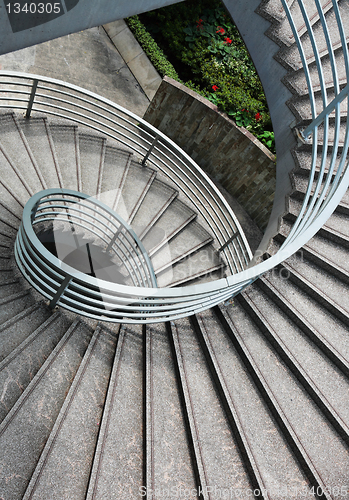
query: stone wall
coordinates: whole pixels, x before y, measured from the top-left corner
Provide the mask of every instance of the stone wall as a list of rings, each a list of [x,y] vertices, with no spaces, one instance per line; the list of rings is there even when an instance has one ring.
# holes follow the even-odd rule
[[[216,106],[206,99],[172,79],[165,77],[144,116],[146,120],[169,137],[191,156],[212,178],[226,189],[243,207],[260,228],[264,229],[267,225],[271,211],[275,194],[276,174],[275,157],[247,130],[239,127],[223,113],[219,112]]]

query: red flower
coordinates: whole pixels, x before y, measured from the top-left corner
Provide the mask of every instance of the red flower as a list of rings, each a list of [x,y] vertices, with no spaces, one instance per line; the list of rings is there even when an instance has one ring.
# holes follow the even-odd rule
[[[232,42],[232,38],[231,40],[228,36],[227,38],[226,36],[225,41],[224,43],[229,44],[233,43]]]
[[[216,33],[219,33],[224,34],[225,32],[225,31],[222,27],[218,26],[217,29]]]
[[[199,29],[203,30],[204,29],[203,26],[203,19],[199,19],[197,22],[197,27],[198,31]]]
[[[220,88],[216,85],[213,85],[212,88],[215,92],[216,91]]]
[[[258,122],[261,118],[261,114],[259,112],[255,115],[255,118]]]

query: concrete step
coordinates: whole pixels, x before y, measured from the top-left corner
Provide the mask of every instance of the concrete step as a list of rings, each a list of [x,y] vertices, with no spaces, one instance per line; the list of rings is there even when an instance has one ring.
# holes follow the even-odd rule
[[[0,495],[10,500],[22,498],[47,440],[53,427],[88,345],[92,335],[91,329],[78,321],[70,327],[10,411],[0,426],[0,444],[2,452],[0,460],[2,472],[0,483]]]
[[[154,253],[169,242],[196,218],[196,213],[176,197],[172,202],[166,209],[166,210],[155,223],[155,225],[143,236],[144,232],[140,234],[142,242],[148,252],[153,252]]]
[[[306,257],[325,269],[329,271],[346,283],[348,282],[349,272],[347,261],[348,260],[347,255],[348,251],[347,246],[347,239],[343,237],[329,228],[322,228],[322,235],[318,234],[311,239],[307,244],[302,247],[302,251]],[[275,249],[283,243],[290,230],[291,225],[287,220],[283,219],[278,235],[274,239]]]
[[[39,303],[34,303],[28,299],[27,295],[23,295],[24,303],[22,308],[19,307],[19,311],[7,320],[2,323],[0,327],[0,361],[2,361],[15,349],[37,328],[45,321],[49,318],[51,314],[47,307]],[[25,305],[27,301],[30,302],[28,306]],[[25,293],[22,288],[21,293]],[[8,305],[5,301],[5,307]],[[18,292],[15,296],[19,296]]]
[[[315,299],[303,291],[295,283],[282,283],[278,276],[274,276],[269,273],[265,278],[260,278],[258,285],[265,293],[302,331],[320,349],[345,376],[349,374],[348,353],[348,341],[347,337],[344,333],[347,329],[346,325],[340,321],[337,317],[331,314]],[[334,331],[330,330],[334,327]]]
[[[211,244],[206,246],[191,254],[182,260],[166,268],[161,273],[160,271],[156,272],[157,282],[159,287],[172,286],[176,286],[186,284],[194,284],[193,279],[196,284],[214,280],[224,277],[225,265],[220,256]]]
[[[116,352],[102,419],[87,492],[86,500],[98,500],[106,498],[113,500],[128,500],[139,496],[143,483],[143,417],[142,413],[143,395],[142,387],[143,383],[143,358],[142,325],[122,326],[119,334]]]
[[[250,488],[251,484],[240,460],[239,449],[235,440],[228,416],[220,400],[215,383],[211,376],[199,339],[195,333],[188,318],[179,320],[169,326],[170,336],[176,369],[178,382],[182,398],[182,405],[186,416],[188,441],[192,449],[193,463],[193,468],[198,478],[197,481],[204,490],[215,485],[221,485],[222,489],[226,490],[238,484],[245,490]],[[221,450],[219,454],[215,453],[216,447]]]
[[[333,50],[342,51],[342,44],[335,13],[331,10],[325,15],[331,37],[331,41]],[[293,44],[292,47],[286,49],[279,53],[277,57],[282,57],[285,63],[296,70],[300,69],[302,65],[299,53],[296,44]],[[313,27],[314,37],[317,45],[320,58],[328,57],[329,53],[323,28],[319,20]],[[301,40],[306,59],[308,65],[315,62],[315,57],[310,38],[304,25],[305,34],[301,38]],[[340,2],[339,0],[338,5],[343,24],[343,26],[347,26],[349,21],[349,10],[346,2]],[[328,7],[332,7],[332,2],[326,2]],[[349,39],[347,34],[347,43]],[[310,2],[314,5],[316,3]]]
[[[46,189],[47,185],[42,172],[40,170],[38,164],[23,132],[16,116],[13,112],[6,114],[0,114],[1,140],[1,144],[2,156],[6,156],[7,162],[11,165],[13,170],[17,173],[17,184],[19,180],[26,188],[32,194],[43,189]],[[12,181],[4,172],[3,177],[8,182]],[[14,143],[17,147],[12,147]]]
[[[96,445],[103,408],[109,380],[112,363],[115,351],[116,336],[99,327],[95,331],[59,414],[24,495],[23,500],[48,498],[60,500],[67,499],[80,499],[85,498],[94,451]]]
[[[12,187],[12,181],[8,182],[8,180],[0,179],[1,212],[4,212],[3,219],[3,224],[8,225],[7,214],[10,212],[15,215],[17,220],[21,220],[24,206],[30,197],[28,192],[21,184],[21,182],[17,182],[17,189],[14,191]],[[3,167],[4,167],[9,179],[14,175],[13,170],[6,159],[0,151],[0,160],[1,172]],[[15,173],[15,178],[19,179]],[[16,193],[18,189],[19,193]]]
[[[22,285],[18,279],[14,278],[12,279],[5,280],[0,282],[0,299],[13,295],[20,292],[22,289]]]
[[[181,260],[198,251],[198,250],[212,242],[212,238],[196,221],[192,221],[186,228],[171,239],[167,245],[162,247],[154,253],[154,250],[150,254],[153,266],[156,273],[159,273],[163,271]]]
[[[53,142],[58,163],[62,174],[63,184],[64,188],[78,191],[82,191],[81,176],[80,157],[79,152],[78,127],[75,125],[64,123],[56,123],[50,122],[50,132]]]
[[[312,398],[329,422],[348,445],[349,439],[349,412],[343,403],[343,392],[348,392],[349,388],[347,379],[328,358],[289,318],[278,306],[256,286],[250,286],[248,291],[240,295],[239,300],[246,311],[258,326],[283,361],[300,382],[305,390]]]
[[[290,72],[285,78],[285,82],[287,86],[292,92],[298,96],[303,96],[309,94],[309,90],[307,84],[304,70],[288,64],[287,65]],[[335,50],[335,62],[337,70],[339,84],[343,87],[346,83],[345,62],[342,49]],[[331,65],[329,57],[325,55],[321,60],[321,64],[324,76],[325,88],[332,91],[334,87],[333,81],[333,77]],[[310,62],[308,66],[314,92],[321,90],[317,67],[315,62]],[[283,61],[282,56],[279,56],[280,62]],[[286,61],[282,63],[286,66]]]
[[[324,41],[320,35],[319,22],[320,17],[315,2],[312,0],[302,0],[309,18],[310,23],[313,28],[315,37],[319,46],[320,52]],[[306,51],[308,39],[307,27],[298,2],[293,2],[290,8],[291,14],[297,30],[298,36],[300,36]],[[291,27],[286,17],[284,17],[278,26],[274,27],[273,32],[273,36],[281,43],[287,47],[292,46],[295,42]],[[332,1],[326,0],[322,0],[321,3],[322,9],[329,27],[334,44],[336,39],[340,40],[337,23],[333,22],[334,15],[333,10]],[[342,15],[346,13],[345,2],[341,2],[337,0],[338,5]],[[344,27],[345,25],[345,17],[344,19]]]
[[[274,24],[279,23],[285,19],[286,14],[284,10],[283,6],[280,0],[266,0],[260,4],[257,10],[258,14],[272,22]],[[290,0],[286,3],[290,6],[294,0]],[[269,29],[268,32],[269,35]]]
[[[79,151],[81,175],[82,192],[91,196],[95,196],[99,194],[106,146],[106,139],[102,137],[95,135],[79,132]]]
[[[310,99],[308,94],[293,98],[288,104],[290,108],[295,115],[298,122],[302,122],[303,121],[308,123],[309,119],[312,115]],[[317,91],[314,96],[315,100],[315,105],[316,113],[320,114],[324,108],[323,99],[321,92]],[[331,102],[335,97],[335,92],[333,88],[328,88],[327,93],[327,103]],[[343,119],[347,114],[347,110],[346,101],[345,99],[341,105],[340,111],[340,115]],[[335,117],[335,110],[330,115],[331,119]]]
[[[127,172],[122,188],[121,195],[115,208],[115,211],[127,222],[131,224],[133,219],[147,194],[156,176],[156,172],[148,167],[142,167],[134,160],[132,160]]]
[[[6,297],[0,300],[0,323],[3,325],[10,320],[19,313],[34,303],[34,300],[29,291],[30,290],[22,290],[14,294]]]
[[[30,119],[21,118],[17,119],[19,125],[24,135],[37,164],[45,180],[46,186],[63,188],[63,181],[61,171],[47,118],[35,116]]]
[[[298,255],[284,261],[282,265],[275,269],[283,279],[289,279],[310,296],[312,297],[324,307],[332,314],[345,324],[349,324],[349,298],[348,293],[349,289],[347,285],[331,275],[330,273],[305,258],[303,252]]]
[[[8,247],[13,247],[14,243],[20,223],[19,217],[15,216],[9,212],[9,208],[2,204],[1,207],[0,230],[1,240],[2,245]]]
[[[295,456],[301,464],[304,473],[312,485],[324,488],[325,484],[335,486],[338,480],[337,475],[330,463],[333,457],[336,457],[336,463],[341,470],[346,470],[349,458],[346,450],[346,446],[338,434],[329,423],[317,406],[313,402],[309,394],[302,386],[298,380],[266,339],[258,327],[240,306],[240,299],[235,298],[233,306],[228,306],[227,310],[231,320],[235,327],[234,335],[242,356],[249,367],[249,371],[260,391],[266,404],[276,420]],[[326,446],[331,441],[331,447]]]
[[[109,145],[107,142],[104,158],[103,168],[100,189],[99,199],[109,206],[111,208],[115,211],[123,187],[130,164],[132,158],[132,154],[128,152]]]
[[[57,311],[30,334],[30,330],[28,327],[28,336],[0,363],[0,391],[1,395],[0,404],[0,422],[4,419],[22,393],[24,391],[68,328],[69,324],[68,320]]]
[[[179,194],[174,189],[159,180],[155,179],[152,183],[148,191],[132,221],[132,228],[135,230],[136,234],[142,238],[156,223],[165,212],[177,196]]]
[[[348,219],[346,214],[338,213],[334,212],[331,216],[318,232],[317,234],[326,238],[347,248],[349,248],[349,234]],[[289,210],[288,214],[284,218],[284,220],[293,224],[296,218],[299,213],[302,204],[300,200],[291,198],[289,202]]]
[[[250,357],[244,345],[239,342],[239,329],[243,327],[246,316],[241,308],[234,307],[234,313],[224,307],[198,314],[198,321],[202,334],[204,349],[210,357],[209,363],[214,378],[221,394],[226,401],[225,406],[229,408],[232,423],[236,426],[235,436],[240,448],[240,452],[255,489],[268,492],[269,498],[278,498],[277,491],[281,491],[281,485],[288,490],[288,497],[296,498],[297,485],[307,486],[307,481],[303,471],[289,447],[280,427],[276,425],[272,413],[268,408],[258,387],[254,380],[255,374]]]
[[[304,201],[304,196],[307,190],[309,182],[309,172],[304,164],[304,168],[296,170],[292,177],[294,188],[293,192],[289,197],[289,203],[293,203],[289,207],[290,213],[295,213],[300,207],[300,203]],[[349,195],[348,189],[344,194],[342,199],[337,207],[334,212],[342,214],[345,216],[348,215]],[[315,173],[311,191],[311,195],[313,195],[315,191],[317,182],[319,177],[319,168]],[[328,168],[327,168],[323,177],[323,182],[321,183],[320,192],[321,193],[328,176]],[[336,173],[336,167],[331,179],[331,183],[333,181]]]
[[[194,491],[197,487],[195,476],[191,467],[183,467],[183,464],[190,464],[193,451],[187,436],[187,427],[186,414],[181,387],[177,382],[177,367],[176,358],[173,354],[171,343],[171,328],[162,324],[146,326],[144,336],[144,427],[143,431],[144,435],[143,467],[144,473],[144,491],[156,490],[160,491],[173,488],[173,494],[179,493],[180,486],[185,490]]]

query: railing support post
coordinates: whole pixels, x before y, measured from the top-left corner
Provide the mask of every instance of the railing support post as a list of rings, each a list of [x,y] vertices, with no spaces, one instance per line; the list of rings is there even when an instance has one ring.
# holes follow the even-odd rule
[[[118,236],[122,231],[122,227],[121,224],[115,233],[113,237],[105,249],[105,252],[109,252],[114,244]]]
[[[230,243],[239,236],[239,232],[235,232],[219,249],[218,248],[218,252],[220,252],[224,250]]]
[[[38,84],[38,80],[34,78],[33,83],[31,93],[27,109],[26,114],[26,118],[29,119],[30,117],[35,97]]]
[[[142,165],[143,166],[144,166],[146,162],[154,148],[159,138],[159,135],[156,135],[148,151],[143,159],[141,163]]]
[[[68,275],[69,276],[66,276],[51,301],[49,301],[49,307],[52,311],[55,308],[58,301],[62,295],[72,279],[72,277]]]

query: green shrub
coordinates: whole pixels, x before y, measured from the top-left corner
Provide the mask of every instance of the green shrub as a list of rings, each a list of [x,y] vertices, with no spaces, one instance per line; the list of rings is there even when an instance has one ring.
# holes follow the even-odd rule
[[[168,60],[162,51],[136,15],[126,20],[129,27],[142,47],[144,51],[162,77],[166,75],[178,81],[181,81],[172,64]]]
[[[180,3],[129,18],[128,24],[145,51],[162,76],[167,75],[182,83],[207,98],[234,119],[238,126],[243,126],[257,136],[262,136],[263,141],[273,152],[275,151],[270,117],[262,86],[249,54],[234,24],[223,8],[220,0],[188,0]],[[268,137],[262,135],[268,131]]]

